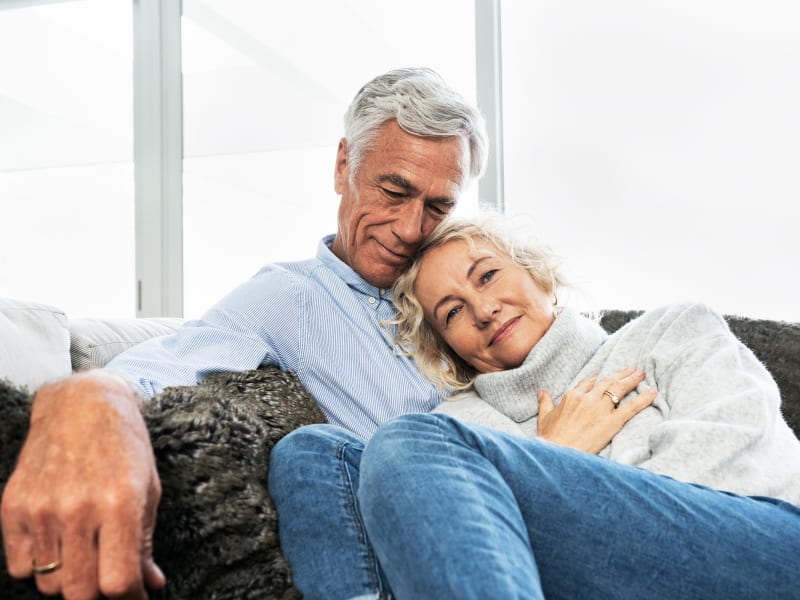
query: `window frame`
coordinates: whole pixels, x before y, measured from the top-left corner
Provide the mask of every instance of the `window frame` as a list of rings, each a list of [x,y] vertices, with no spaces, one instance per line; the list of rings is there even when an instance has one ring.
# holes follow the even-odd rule
[[[181,0],[133,0],[134,56],[134,128],[136,313],[136,317],[157,316],[181,317],[183,313],[183,234],[182,171],[183,147],[181,44]]]

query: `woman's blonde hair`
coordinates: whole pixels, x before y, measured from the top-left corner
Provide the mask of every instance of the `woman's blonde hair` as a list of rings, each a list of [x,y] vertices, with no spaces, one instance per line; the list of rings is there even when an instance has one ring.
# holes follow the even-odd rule
[[[423,310],[415,291],[415,286],[422,260],[429,251],[455,240],[465,241],[473,252],[477,249],[476,241],[487,242],[529,271],[532,278],[543,290],[554,295],[557,300],[559,291],[566,286],[566,282],[558,270],[558,258],[545,246],[529,239],[524,240],[513,233],[507,223],[501,223],[497,216],[479,219],[449,218],[440,224],[417,252],[408,269],[396,282],[393,288],[392,297],[397,310],[397,317],[388,323],[396,325],[395,340],[399,347],[414,358],[422,374],[435,383],[443,393],[470,390],[477,371],[454,352],[424,319]]]

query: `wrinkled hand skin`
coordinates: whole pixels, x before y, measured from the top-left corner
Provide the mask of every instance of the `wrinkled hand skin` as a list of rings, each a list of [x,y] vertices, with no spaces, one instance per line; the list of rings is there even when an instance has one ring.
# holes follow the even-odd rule
[[[42,566],[60,559],[63,565],[53,573],[35,576],[38,589],[48,595],[62,594],[67,600],[77,600],[97,597],[147,599],[147,589],[159,589],[165,584],[164,576],[152,559],[152,537],[161,490],[150,440],[140,412],[140,400],[127,382],[112,374],[99,370],[74,375],[62,381],[42,386],[36,394],[32,408],[30,431],[20,454],[16,468],[5,488],[0,511],[8,571],[15,578],[33,577],[32,560]]]
[[[615,407],[612,401],[602,394],[607,390],[611,390],[622,400],[643,381],[645,374],[641,371],[630,366],[598,381],[595,377],[581,380],[573,390],[566,392],[558,406],[554,406],[552,398],[546,391],[539,391],[539,408],[538,431],[540,437],[551,442],[593,454],[600,452],[633,416],[652,404],[657,395],[657,390],[653,388],[645,391]]]

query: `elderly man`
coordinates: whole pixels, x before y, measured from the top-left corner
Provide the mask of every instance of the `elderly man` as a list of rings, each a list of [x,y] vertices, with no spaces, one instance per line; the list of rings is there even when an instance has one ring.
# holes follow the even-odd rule
[[[392,70],[367,83],[356,95],[345,117],[345,133],[337,149],[334,180],[340,199],[337,234],[322,239],[316,258],[301,262],[265,266],[256,276],[233,291],[197,321],[187,322],[175,335],[145,343],[116,358],[105,370],[82,373],[39,389],[33,406],[30,432],[3,498],[2,523],[9,571],[14,578],[35,575],[38,588],[46,594],[62,593],[67,599],[101,595],[146,598],[146,589],[163,587],[164,578],[152,558],[152,537],[160,491],[150,440],[139,410],[141,402],[167,386],[193,384],[212,372],[250,369],[267,363],[295,371],[331,422],[365,438],[391,417],[410,412],[426,412],[440,402],[439,394],[406,357],[397,354],[381,322],[395,313],[387,292],[423,239],[450,212],[470,179],[479,176],[486,161],[486,139],[481,115],[429,69]]]

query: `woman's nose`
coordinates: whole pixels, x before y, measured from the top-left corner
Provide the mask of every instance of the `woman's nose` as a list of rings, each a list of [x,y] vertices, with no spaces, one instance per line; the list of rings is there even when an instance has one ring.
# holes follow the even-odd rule
[[[485,327],[491,323],[500,311],[500,302],[493,298],[481,298],[480,301],[474,302],[473,312],[474,320],[476,325],[481,328]]]

